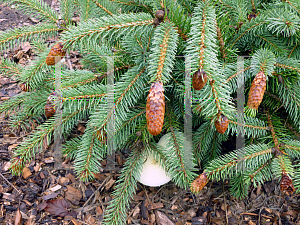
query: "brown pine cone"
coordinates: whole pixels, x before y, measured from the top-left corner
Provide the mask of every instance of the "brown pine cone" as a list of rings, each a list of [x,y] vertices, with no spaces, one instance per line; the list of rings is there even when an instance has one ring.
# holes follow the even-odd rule
[[[259,106],[262,101],[266,87],[266,77],[263,71],[260,71],[256,76],[253,81],[250,88],[249,95],[248,99],[247,106],[252,109],[256,109],[257,110]]]
[[[155,17],[161,21],[164,19],[165,13],[163,10],[157,10],[155,16]]]
[[[97,133],[97,137],[99,141],[103,144],[105,144],[107,139],[107,135],[105,131],[103,130],[98,130]]]
[[[220,118],[219,116],[217,120],[215,120],[215,126],[218,133],[224,134],[228,127],[229,121],[227,117],[222,114],[221,114]]]
[[[163,125],[164,121],[165,107],[165,101],[163,83],[159,81],[156,82],[152,84],[148,95],[146,107],[146,112],[147,126],[149,133],[153,135],[154,136],[159,135],[162,130]]]
[[[205,85],[207,81],[207,75],[205,71],[201,69],[200,71],[200,69],[194,73],[192,79],[192,84],[194,89],[197,90],[201,90]]]
[[[22,91],[28,92],[30,87],[29,85],[24,82],[25,83],[22,83],[19,85]]]
[[[250,13],[247,18],[248,18],[249,21],[252,21],[250,20],[257,17],[257,15],[253,13]]]
[[[48,119],[54,115],[55,111],[54,105],[49,102],[48,101],[44,108],[46,117]]]
[[[55,58],[56,56],[60,56],[60,61],[61,59],[61,58],[65,56],[66,52],[66,51],[62,49],[63,47],[62,43],[60,42],[58,43],[54,46],[51,49],[46,59],[46,64],[49,65],[55,65]]]
[[[283,173],[282,176],[280,186],[281,193],[282,191],[283,193],[288,195],[292,194],[295,190],[293,183],[290,177],[285,173]]]
[[[207,184],[209,180],[207,176],[206,172],[204,172],[201,174],[192,182],[191,187],[191,192],[196,193],[200,192],[206,185]]]

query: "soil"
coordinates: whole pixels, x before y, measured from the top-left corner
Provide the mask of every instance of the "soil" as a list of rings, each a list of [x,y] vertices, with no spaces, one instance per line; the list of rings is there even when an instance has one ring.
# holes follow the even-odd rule
[[[121,169],[126,159],[126,153],[116,153],[116,171],[106,170],[106,161],[102,161],[103,171],[97,174],[95,180],[85,183],[77,179],[73,167],[73,162],[65,158],[65,169],[58,170],[54,168],[53,150],[51,145],[42,153],[37,155],[34,161],[27,165],[20,176],[13,176],[8,168],[13,154],[13,148],[23,140],[27,135],[26,131],[13,130],[7,125],[11,114],[0,116],[0,224],[6,225],[15,224],[24,224],[28,225],[39,224],[101,224],[105,210],[111,199],[118,175],[117,171]],[[188,190],[182,190],[170,182],[160,187],[149,187],[139,184],[128,213],[127,224],[166,225],[233,224],[279,224],[291,224],[300,225],[300,202],[299,193],[288,196],[281,194],[278,181],[273,181],[257,187],[252,187],[247,198],[242,200],[235,199],[229,193],[229,186],[227,182],[221,182],[217,183],[209,182],[200,194],[194,195]],[[5,30],[25,25],[37,23],[21,13],[0,4],[0,30]],[[0,74],[0,103],[21,92],[19,85],[14,79],[8,77],[4,74]],[[18,59],[14,56],[25,46],[16,46],[14,50],[2,55],[15,61],[20,64],[28,62],[28,58],[35,57],[28,51],[21,57],[25,60]],[[72,135],[80,135],[85,131],[84,123],[79,123],[77,128],[72,131]],[[71,62],[74,68],[78,68],[78,53],[74,52]],[[53,6],[56,1],[49,0],[48,4]],[[230,145],[235,143],[226,143]]]

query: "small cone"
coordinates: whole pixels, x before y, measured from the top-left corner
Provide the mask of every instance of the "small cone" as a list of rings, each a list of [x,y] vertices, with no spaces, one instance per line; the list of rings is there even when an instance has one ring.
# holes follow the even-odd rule
[[[66,52],[66,51],[62,49],[63,47],[62,43],[61,42],[57,43],[55,46],[54,45],[51,49],[46,59],[46,64],[49,65],[55,65],[55,58],[56,56],[60,56],[61,57],[60,59],[65,56]]]
[[[54,108],[53,104],[52,104],[49,102],[48,101],[44,108],[46,117],[48,119],[53,116],[55,112],[55,108]]]
[[[198,176],[192,183],[191,186],[191,190],[193,193],[197,193],[199,192],[205,187],[209,180],[206,173],[204,172]]]
[[[164,121],[165,107],[165,99],[164,94],[163,83],[159,81],[156,82],[152,84],[148,95],[146,107],[146,112],[147,126],[149,133],[153,135],[154,136],[158,135],[162,130],[163,125]]]
[[[257,110],[259,106],[262,101],[266,87],[266,77],[263,71],[262,71],[257,74],[252,83],[250,88],[247,106],[252,109],[256,109]]]
[[[200,69],[194,73],[192,79],[192,84],[194,89],[196,90],[200,90],[204,87],[207,82],[207,75],[204,70],[201,69],[200,71]]]
[[[103,130],[98,130],[97,133],[97,137],[99,141],[103,144],[107,143],[106,142],[107,136],[105,131]]]
[[[165,13],[163,10],[157,10],[155,16],[155,17],[161,21],[164,19]]]
[[[283,173],[282,176],[280,186],[281,193],[282,191],[283,193],[288,195],[292,194],[295,190],[294,186],[290,177],[285,173]]]
[[[29,85],[25,83],[22,83],[19,85],[22,91],[27,92],[28,92],[30,87],[29,86]]]
[[[228,127],[229,121],[227,117],[222,114],[221,115],[220,117],[222,118],[217,118],[219,119],[215,120],[215,126],[218,133],[224,134]]]

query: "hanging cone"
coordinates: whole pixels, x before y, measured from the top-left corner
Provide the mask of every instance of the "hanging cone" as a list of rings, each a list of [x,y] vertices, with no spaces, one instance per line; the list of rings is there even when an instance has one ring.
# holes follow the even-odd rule
[[[288,195],[292,194],[295,190],[293,183],[290,177],[285,173],[283,173],[282,176],[280,186],[281,193],[282,191],[283,193]]]
[[[107,136],[105,130],[101,129],[102,130],[98,130],[97,133],[97,137],[99,141],[103,144],[105,144],[107,139]]]
[[[48,119],[54,115],[55,111],[54,105],[52,103],[48,102],[47,103],[44,108],[46,117]]]
[[[220,118],[219,116],[217,120],[215,120],[215,126],[218,133],[224,134],[228,127],[229,121],[227,117],[222,114],[221,114]]]
[[[164,19],[165,14],[164,10],[157,10],[155,16],[155,17],[161,21]]]
[[[29,86],[29,85],[25,83],[22,83],[19,85],[22,91],[27,92],[28,92],[30,87]]]
[[[154,136],[158,135],[162,130],[163,125],[164,121],[165,107],[165,99],[164,94],[163,83],[159,81],[156,82],[152,84],[148,95],[146,107],[146,112],[147,126],[149,133],[153,135]]]
[[[201,69],[200,71],[200,69],[194,73],[192,79],[192,84],[194,89],[197,90],[201,90],[205,85],[207,81],[207,75],[204,70]]]
[[[57,43],[55,46],[54,45],[51,49],[46,59],[46,64],[49,65],[55,65],[55,58],[56,56],[60,56],[61,57],[60,59],[65,56],[66,52],[66,51],[62,49],[63,47],[62,43],[61,42]]]
[[[205,187],[209,180],[206,173],[204,172],[198,176],[192,183],[191,186],[191,190],[193,193],[197,193],[199,192]]]
[[[266,77],[263,71],[260,71],[256,76],[253,81],[250,88],[247,106],[252,109],[256,109],[257,110],[259,106],[262,101],[266,87]]]

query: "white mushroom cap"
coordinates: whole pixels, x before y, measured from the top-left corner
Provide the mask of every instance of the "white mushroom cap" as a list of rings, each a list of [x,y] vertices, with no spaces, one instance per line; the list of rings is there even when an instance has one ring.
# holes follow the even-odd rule
[[[167,175],[165,171],[153,157],[153,156],[154,155],[150,154],[147,159],[144,163],[140,176],[139,182],[145,185],[152,187],[160,186],[170,181],[171,180],[169,176]]]

